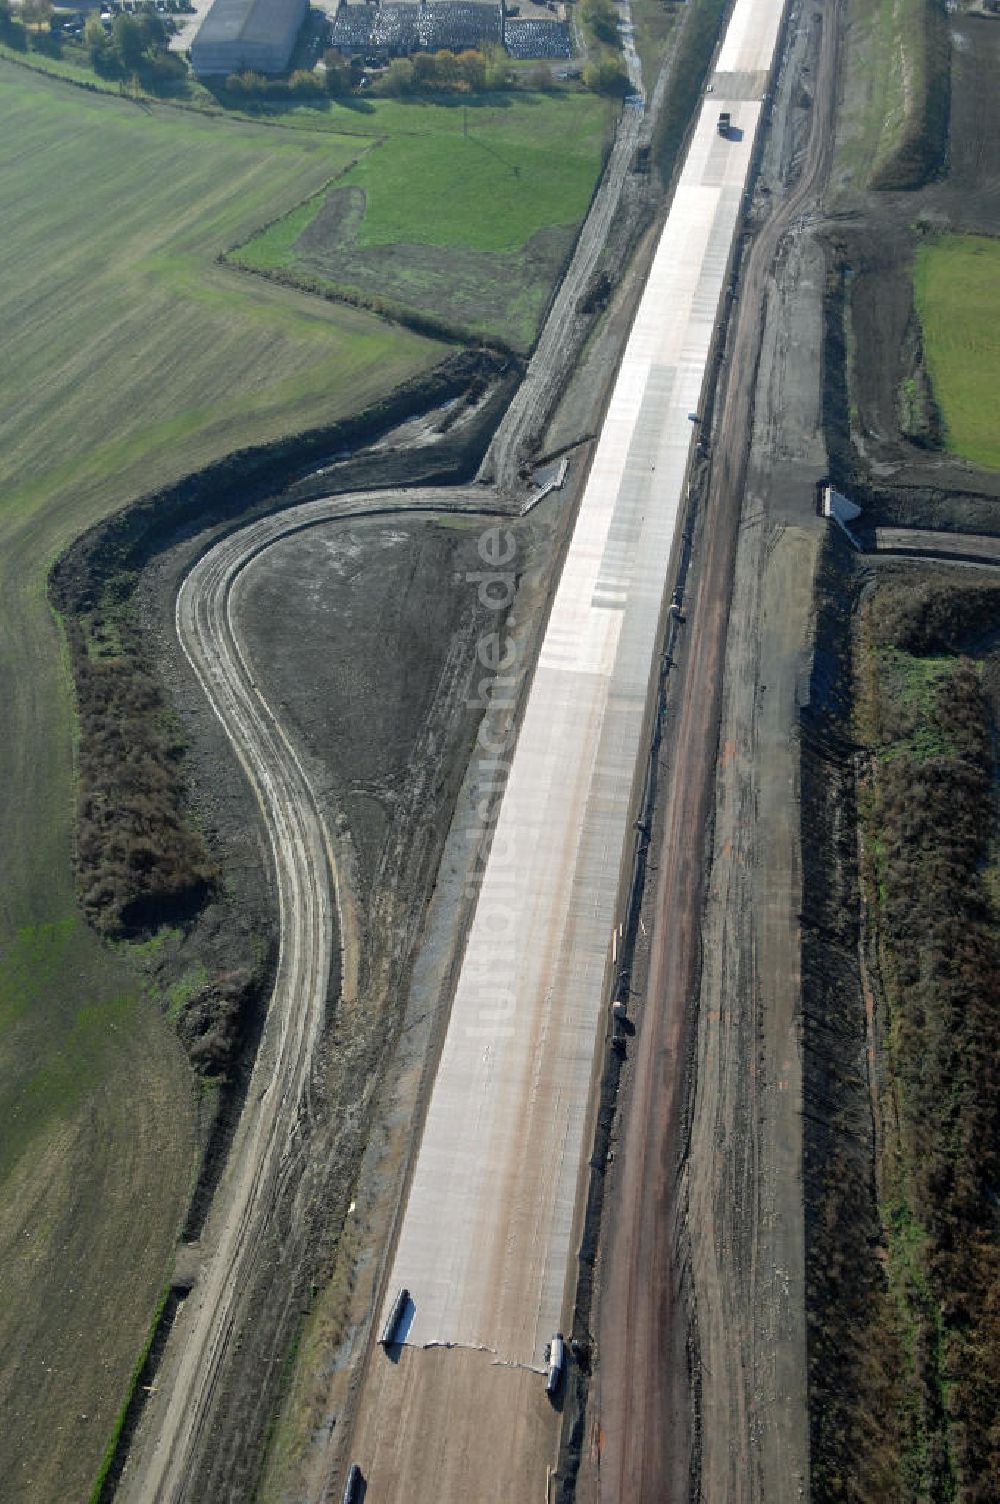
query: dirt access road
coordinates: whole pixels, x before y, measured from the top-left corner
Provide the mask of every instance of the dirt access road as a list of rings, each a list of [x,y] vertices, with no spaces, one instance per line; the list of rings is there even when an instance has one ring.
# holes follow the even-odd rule
[[[623,189],[638,145],[649,137],[650,121],[642,112],[641,96],[635,95],[625,102],[608,163],[596,192],[570,264],[560,284],[527,371],[494,438],[481,468],[480,479],[491,482],[504,494],[518,487],[520,465],[536,448],[568,376],[574,343],[568,336],[579,321],[577,307],[594,276],[619,209]]]
[[[247,1277],[284,1183],[295,1174],[303,1129],[310,1112],[310,1082],[316,1049],[326,1022],[331,971],[339,951],[339,995],[349,1004],[357,991],[358,924],[346,886],[339,884],[336,845],[300,761],[258,688],[234,631],[231,609],[234,588],[244,568],[262,552],[288,534],[338,518],[432,511],[438,492],[389,492],[319,501],[273,516],[226,536],[194,565],[176,599],[176,626],[181,645],[237,753],[257,800],[273,853],[281,942],[274,990],[244,1112],[201,1247],[201,1269],[176,1318],[161,1371],[119,1489],[124,1499],[161,1500],[188,1499],[196,1476],[195,1458],[207,1423]],[[448,493],[452,510],[480,512],[482,491]]]
[[[607,1212],[598,1324],[598,1400],[580,1498],[635,1499],[787,1500],[805,1496],[808,1486],[798,1025],[798,898],[797,717],[809,641],[811,584],[822,527],[812,515],[813,481],[823,471],[818,354],[823,264],[803,237],[812,203],[823,187],[832,149],[840,11],[824,11],[818,57],[804,34],[791,40],[793,63],[783,75],[771,141],[773,210],[749,248],[727,361],[729,376],[714,435],[714,457],[697,548],[697,587],[671,703],[655,897],[647,894],[648,978],[633,1064],[627,1079]],[[804,156],[793,178],[795,50],[817,71]]]

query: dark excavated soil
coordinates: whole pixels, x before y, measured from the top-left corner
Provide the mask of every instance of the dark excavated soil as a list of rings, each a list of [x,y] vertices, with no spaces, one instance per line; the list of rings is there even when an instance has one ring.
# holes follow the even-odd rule
[[[421,871],[434,866],[451,804],[478,727],[479,712],[470,708],[478,638],[496,628],[495,614],[484,608],[468,576],[483,568],[477,546],[485,524],[480,518],[399,517],[337,522],[290,536],[252,566],[239,598],[238,626],[262,684],[275,689],[280,719],[310,770],[331,822],[344,821],[357,857],[355,884],[362,912],[371,920],[387,902],[394,912],[384,913],[373,942],[380,947],[405,928],[403,916],[427,882]]]

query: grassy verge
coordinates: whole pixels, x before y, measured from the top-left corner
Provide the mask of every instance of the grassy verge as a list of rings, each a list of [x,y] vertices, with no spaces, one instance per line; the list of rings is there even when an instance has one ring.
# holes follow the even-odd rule
[[[88,1499],[88,1504],[102,1504],[109,1495],[108,1485],[110,1475],[115,1464],[120,1440],[135,1399],[137,1387],[142,1376],[158,1333],[171,1295],[170,1287],[166,1286],[162,1292],[153,1314],[145,1341],[132,1371],[125,1398],[117,1416]]]
[[[936,399],[944,420],[946,446],[954,452],[986,468],[1000,469],[1000,426],[997,422],[997,393],[1000,389],[1000,241],[973,235],[950,235],[923,243],[917,250],[914,274],[915,303],[922,328],[924,348]]]
[[[950,48],[945,10],[942,0],[852,0],[848,49],[851,84],[843,112],[842,153],[846,164],[873,189],[900,190],[918,188],[942,163],[947,143],[950,82]]]
[[[375,101],[352,122],[352,132],[368,134],[354,164],[336,181],[230,254],[231,261],[276,279],[372,308],[420,327],[439,328],[453,338],[482,338],[519,351],[529,350],[596,183],[611,122],[608,103],[587,95],[554,93],[482,100],[471,108],[461,101]]]
[[[858,730],[870,756],[870,771],[861,802],[863,884],[877,942],[874,950],[885,1012],[877,1021],[879,1049],[877,1194],[884,1249],[882,1290],[868,1340],[868,1368],[878,1369],[895,1458],[891,1497],[903,1500],[986,1499],[1000,1468],[1000,1443],[993,1424],[1000,1396],[995,1357],[1000,1336],[1000,1231],[991,1191],[1000,1173],[1000,919],[984,876],[993,847],[995,820],[992,740],[995,710],[988,685],[998,666],[963,657],[960,650],[996,625],[1000,592],[990,587],[920,585],[898,578],[883,581],[864,613],[858,665]]]

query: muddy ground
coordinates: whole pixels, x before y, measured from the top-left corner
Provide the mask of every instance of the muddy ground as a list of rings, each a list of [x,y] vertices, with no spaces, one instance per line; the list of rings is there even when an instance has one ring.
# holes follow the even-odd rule
[[[473,703],[482,672],[476,644],[501,621],[467,577],[483,567],[477,544],[496,519],[423,516],[329,524],[286,540],[248,568],[235,595],[235,610],[262,687],[290,730],[342,845],[354,851],[349,874],[364,920],[361,1007],[346,1033],[331,993],[331,1029],[323,1072],[316,1083],[319,1127],[306,1152],[302,1181],[288,1196],[249,1304],[251,1319],[235,1340],[235,1355],[217,1406],[217,1440],[200,1485],[203,1498],[244,1500],[253,1488],[280,1391],[285,1361],[304,1314],[329,1275],[371,1124],[373,1092],[397,1037],[409,968],[481,712]],[[270,860],[252,795],[234,754],[183,661],[172,630],[172,594],[192,555],[205,545],[203,535],[185,539],[160,556],[140,589],[141,608],[185,738],[192,812],[226,874],[224,889],[194,925],[168,939],[159,961],[164,978],[253,966],[266,981],[276,941]],[[444,472],[474,414],[421,419],[423,443],[403,454],[392,442],[302,483],[290,498]],[[206,1124],[208,1157],[177,1263],[176,1283],[182,1289],[198,1268],[198,1234],[242,1099],[261,1020],[259,1008],[247,1021],[242,1046],[214,1124]],[[550,506],[517,525],[520,575],[547,574],[558,509]]]
[[[848,546],[840,539],[828,553],[817,587],[817,639],[808,712],[803,716],[801,782],[804,859],[802,960],[804,989],[805,1169],[812,1451],[816,1497],[885,1498],[899,1484],[874,1470],[885,1445],[877,1406],[860,1401],[876,1364],[864,1345],[883,1279],[878,1260],[879,1225],[873,1198],[873,1130],[870,1071],[879,1067],[867,1058],[866,1015],[874,1000],[863,991],[859,956],[864,940],[858,883],[854,759],[849,661],[853,615],[864,577]],[[865,506],[858,533],[869,544],[878,522],[988,533],[1000,531],[1000,479],[938,449],[934,424],[915,434],[904,420],[899,390],[906,379],[922,380],[920,343],[910,277],[913,252],[922,234],[942,230],[1000,233],[1000,27],[979,16],[951,17],[952,57],[951,126],[947,170],[917,193],[865,194],[840,171],[828,196],[825,391],[825,429],[834,477]],[[850,98],[850,70],[842,84]]]
[[[279,713],[321,797],[340,849],[353,852],[347,874],[363,919],[361,1005],[347,1025],[331,992],[329,1041],[316,1091],[319,1123],[301,1177],[280,1216],[218,1404],[214,1446],[199,1485],[205,1498],[244,1500],[253,1486],[300,1329],[307,1345],[318,1325],[328,1346],[291,1400],[271,1473],[281,1490],[284,1469],[310,1462],[312,1414],[318,1406],[324,1417],[319,1441],[328,1441],[326,1379],[346,1371],[352,1352],[340,1267],[351,1289],[380,1248],[358,1248],[356,1219],[343,1230],[366,1144],[377,1153],[409,1123],[443,993],[429,979],[413,991],[401,1048],[394,1054],[412,959],[436,876],[444,940],[424,949],[446,969],[458,913],[468,904],[475,845],[456,835],[445,870],[438,874],[443,845],[482,712],[475,702],[485,672],[476,647],[505,620],[479,596],[480,539],[497,518],[423,514],[329,524],[286,539],[249,566],[234,594],[234,612],[261,688]],[[270,860],[251,793],[230,747],[182,658],[171,626],[175,585],[211,533],[186,537],[156,559],[139,591],[142,614],[184,735],[193,815],[225,872],[225,889],[194,926],[169,940],[160,959],[164,977],[268,962],[276,940]],[[454,404],[409,421],[356,459],[335,463],[296,485],[282,500],[454,473],[456,453],[479,454],[490,426],[489,395],[480,405]],[[562,541],[569,489],[515,521],[518,590],[510,628],[532,636],[542,620],[555,543]],[[174,1279],[180,1291],[197,1272],[200,1228],[249,1074],[260,1018],[251,1019],[215,1131]],[[363,1180],[366,1217],[385,1217],[398,1193],[391,1151]],[[374,1121],[375,1089],[393,1055],[395,1081]],[[471,807],[483,794],[473,779],[464,796]]]
[[[832,186],[790,226],[764,274],[761,331],[734,379],[755,382],[719,717],[714,806],[706,826],[704,914],[691,976],[677,976],[685,936],[681,921],[657,938],[678,900],[674,878],[698,832],[668,827],[678,776],[696,778],[694,764],[682,766],[687,710],[683,691],[667,707],[680,729],[664,743],[658,895],[648,894],[649,956],[639,955],[638,1034],[623,1076],[621,1120],[613,1136],[598,1331],[598,1400],[589,1417],[578,1498],[686,1497],[717,1500],[881,1496],[857,1471],[860,1452],[849,1440],[834,1456],[827,1439],[857,1398],[855,1364],[872,1286],[871,1128],[860,986],[848,663],[854,588],[852,550],[816,516],[816,488],[827,468],[866,505],[861,534],[878,518],[996,531],[998,481],[902,430],[898,389],[920,359],[908,265],[922,226],[996,231],[995,57],[1000,27],[980,46],[981,21],[955,20],[952,173],[918,194],[864,195],[834,167]],[[790,110],[782,119],[780,99],[753,210],[761,225],[783,182],[794,182],[820,92],[817,30],[844,26],[840,8],[828,6],[793,27]],[[633,1321],[637,1439],[627,1448],[619,1429],[630,1413],[609,1358],[627,1317]],[[744,438],[713,431],[715,503],[726,505],[725,466],[737,485]],[[640,1293],[615,1302],[615,1268],[637,1257],[635,1285],[657,1270],[658,1306]],[[692,641],[679,655],[681,680],[692,671],[703,603],[692,607]],[[696,587],[712,551],[704,534],[696,537],[691,575]],[[686,1062],[682,1104],[669,1108],[679,1060]],[[654,1056],[655,1092],[643,1094],[644,1052]],[[651,1103],[662,1120],[662,1152],[650,1132]],[[633,1210],[642,1197],[654,1207],[644,1219]],[[731,378],[724,425],[737,404]],[[841,59],[838,86],[852,87]]]
[[[759,239],[746,250],[710,437],[711,473],[697,477],[697,522],[682,632],[671,672],[652,853],[634,987],[636,1041],[628,1046],[608,1184],[597,1314],[597,1399],[588,1421],[578,1498],[795,1499],[808,1490],[798,1028],[796,728],[811,645],[811,585],[823,528],[815,513],[815,483],[825,468],[820,367],[824,253],[810,227],[824,167],[825,123],[801,79],[821,69],[831,105],[828,13],[810,12],[792,26],[750,218]]]
[[[482,745],[503,746],[506,711],[495,710],[482,721],[485,733],[464,770],[447,834],[408,986],[398,988],[397,1001],[406,1006],[397,1042],[380,1084],[378,1101],[332,1277],[319,1296],[303,1328],[301,1355],[276,1432],[262,1497],[292,1500],[323,1498],[331,1480],[342,1476],[349,1461],[342,1444],[350,1434],[361,1369],[359,1362],[374,1339],[370,1324],[391,1256],[394,1223],[414,1150],[413,1124],[421,1120],[447,1022],[448,1007],[489,827],[482,812],[499,798],[498,782]],[[505,628],[519,664],[530,661],[544,620],[554,557],[564,543],[567,521],[572,515],[573,491],[569,489],[546,500],[512,528],[521,579]],[[410,911],[399,923],[414,924],[414,893],[375,884],[370,942],[374,961],[384,967],[388,936],[378,920],[384,906],[396,903]],[[466,710],[466,724],[479,726],[479,712]],[[482,530],[468,526],[470,543]]]

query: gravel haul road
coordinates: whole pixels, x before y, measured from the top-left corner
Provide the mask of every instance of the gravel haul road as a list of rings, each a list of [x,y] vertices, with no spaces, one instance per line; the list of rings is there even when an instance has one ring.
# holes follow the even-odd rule
[[[160,1372],[118,1492],[125,1500],[162,1501],[190,1499],[198,1453],[246,1279],[285,1179],[295,1172],[302,1127],[310,1112],[310,1082],[316,1048],[327,1020],[332,970],[339,963],[339,996],[350,1001],[357,991],[357,919],[340,895],[334,846],[315,794],[292,747],[256,685],[233,628],[231,601],[242,572],[266,549],[289,534],[336,519],[418,511],[436,513],[446,498],[452,511],[480,512],[483,492],[390,492],[326,499],[273,516],[226,536],[199,560],[183,582],[176,604],[176,626],[181,645],[235,750],[256,797],[272,850],[280,923],[280,953],[267,1020],[238,1132],[202,1243],[202,1269],[177,1315]]]
[[[801,1162],[801,1081],[795,1044],[798,977],[798,813],[795,797],[796,735],[802,658],[806,653],[818,520],[808,516],[824,461],[820,431],[818,362],[813,391],[782,386],[780,350],[767,385],[760,350],[780,252],[793,244],[826,174],[831,150],[839,14],[825,15],[808,145],[794,184],[779,197],[747,254],[728,358],[729,384],[713,437],[714,454],[685,653],[670,730],[645,1001],[622,1121],[600,1300],[599,1401],[594,1443],[595,1494],[602,1500],[765,1500],[802,1497],[808,1479]],[[798,497],[802,523],[783,540],[756,495],[777,497],[783,487]],[[813,429],[782,443],[794,413],[814,401]],[[698,1066],[693,1100],[685,1101],[688,1050]],[[755,434],[754,495],[745,500],[751,434]],[[807,275],[797,264],[786,273],[790,283]],[[820,331],[802,331],[818,352]]]

